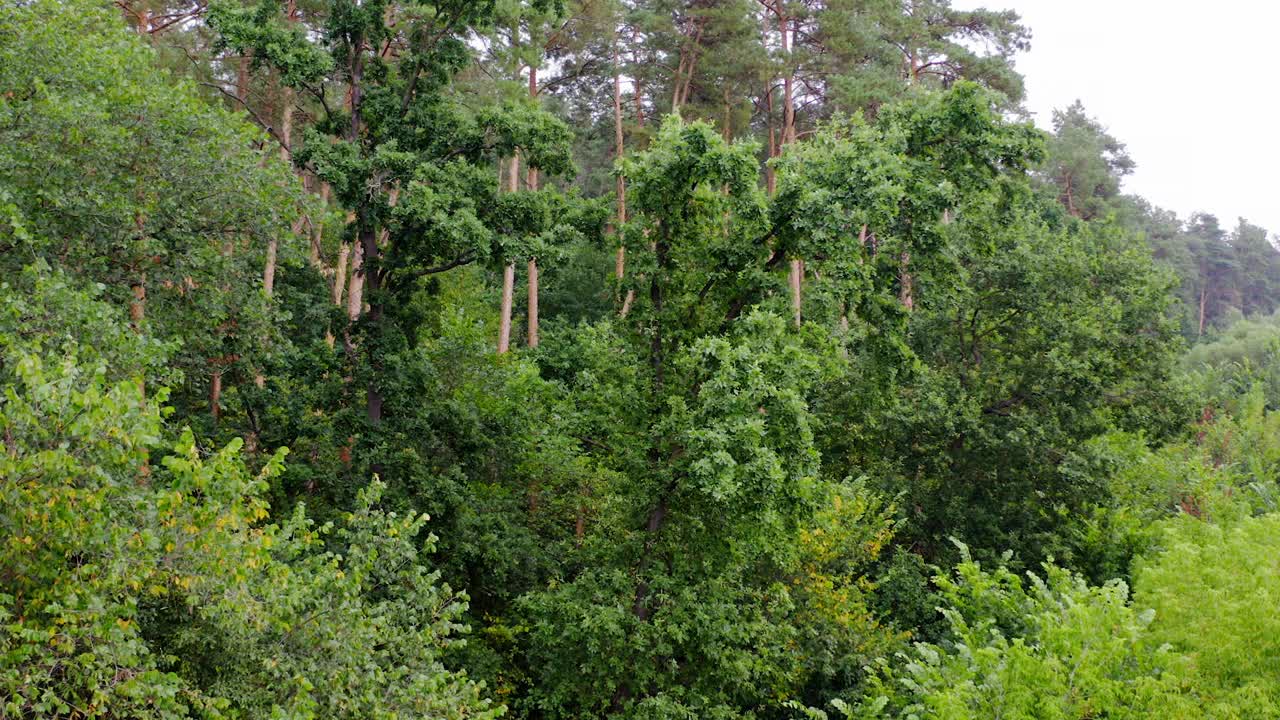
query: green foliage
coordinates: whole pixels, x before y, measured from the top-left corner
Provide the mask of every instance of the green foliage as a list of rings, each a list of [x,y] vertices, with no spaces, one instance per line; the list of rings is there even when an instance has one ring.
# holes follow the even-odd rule
[[[277,157],[261,148],[264,133],[235,116],[202,100],[191,85],[156,67],[155,53],[119,24],[99,2],[25,2],[0,9],[0,139],[7,150],[0,159],[0,193],[21,225],[0,226],[7,274],[39,260],[91,286],[119,308],[131,303],[154,342],[167,344],[176,404],[203,408],[208,378],[214,372],[246,379],[269,364],[285,343],[276,331],[272,308],[260,291],[266,245],[279,240],[284,258],[291,254],[289,221],[302,199],[299,184]]]
[[[0,347],[20,348],[32,355],[51,358],[63,355],[78,357],[81,363],[99,364],[105,369],[105,380],[110,383],[149,377],[164,384],[180,381],[182,375],[166,362],[178,343],[138,334],[120,323],[118,309],[105,302],[106,288],[99,283],[84,289],[72,278],[60,271],[53,270],[41,260],[21,270],[0,286]],[[13,368],[0,369],[0,377],[12,380]],[[93,343],[84,343],[85,338],[93,338]]]
[[[1271,316],[1240,319],[1204,341],[1191,347],[1182,360],[1182,367],[1193,379],[1199,391],[1207,403],[1228,407],[1237,405],[1239,399],[1256,389],[1261,392],[1266,403],[1271,408],[1280,407],[1280,378],[1276,374],[1280,367],[1280,319],[1273,313]]]
[[[758,310],[738,317],[747,296],[774,283],[763,239],[768,221],[751,146],[729,144],[704,124],[665,123],[652,149],[622,164],[638,216],[626,231],[636,303],[624,321],[580,332],[576,357],[555,372],[565,379],[578,416],[574,434],[586,438],[592,460],[611,471],[609,484],[591,491],[605,498],[582,543],[582,564],[521,601],[529,618],[530,711],[568,717],[618,712],[637,718],[686,714],[730,716],[750,707],[777,707],[813,677],[858,671],[848,658],[888,637],[866,610],[858,584],[841,570],[835,548],[802,566],[792,550],[797,532],[813,521],[819,468],[807,395],[836,358],[835,347],[818,332],[794,333],[780,317]],[[796,667],[786,649],[799,641],[823,659],[820,665]],[[796,608],[793,594],[824,598],[824,607]],[[883,526],[883,519],[851,517],[851,528]],[[794,573],[803,587],[790,588],[779,578]]]
[[[1133,233],[1142,235],[1157,262],[1173,271],[1181,282],[1176,294],[1181,301],[1182,334],[1189,339],[1199,339],[1234,322],[1238,317],[1272,313],[1280,300],[1280,289],[1275,280],[1280,269],[1280,251],[1269,242],[1266,231],[1241,218],[1235,230],[1228,233],[1214,216],[1196,212],[1184,221],[1171,212],[1152,206],[1140,197],[1120,195],[1122,180],[1136,168],[1123,143],[1115,138],[1077,102],[1053,113],[1054,132],[1048,137],[1046,157],[1039,171],[1046,197],[1052,196],[1069,215],[1093,221],[1113,218]]]
[[[206,21],[219,38],[214,45],[215,52],[233,46],[241,52],[251,48],[257,51],[252,55],[253,70],[269,65],[279,69],[283,84],[295,87],[301,87],[319,80],[333,67],[333,58],[307,43],[301,27],[279,23],[280,3],[262,2],[256,7],[236,7],[228,3],[217,2],[210,5]]]
[[[1103,218],[1117,199],[1123,177],[1131,173],[1136,166],[1123,144],[1110,135],[1097,121],[1087,115],[1082,104],[1078,100],[1065,110],[1055,110],[1053,116],[1053,133],[1050,138],[1046,162],[1043,172],[1049,181],[1057,186],[1058,198],[1069,214],[1086,219]]]
[[[922,289],[921,309],[912,316],[912,346],[925,366],[880,417],[881,428],[869,437],[864,456],[896,459],[899,474],[887,474],[892,488],[906,484],[917,540],[927,544],[930,555],[947,552],[945,537],[955,535],[985,552],[1017,547],[1020,560],[1031,563],[1053,552],[1058,533],[1084,505],[1106,497],[1095,476],[1067,473],[1061,465],[1076,445],[1118,426],[1164,436],[1191,414],[1173,374],[1177,336],[1168,314],[1167,280],[1113,231],[1089,226],[1057,231],[1044,225],[1029,210],[996,206],[959,215],[953,226],[964,237],[982,237],[990,244],[960,247],[958,280],[939,298]]]
[[[1280,416],[1267,410],[1262,394],[1256,390],[1235,399],[1230,410],[1207,407],[1201,419],[1182,436],[1154,447],[1143,435],[1114,430],[1080,445],[1063,465],[1063,473],[1082,485],[1100,485],[1103,492],[1068,522],[1051,550],[1096,584],[1112,578],[1133,579],[1134,560],[1163,550],[1164,521],[1181,514],[1228,525],[1246,516],[1277,510],[1276,474],[1280,464],[1280,447],[1275,440]]]
[[[1280,684],[1275,659],[1280,649],[1280,633],[1274,614],[1265,611],[1280,591],[1275,565],[1280,516],[1273,514],[1229,523],[1209,523],[1187,516],[1168,523],[1162,542],[1162,552],[1137,570],[1135,603],[1154,609],[1160,621],[1151,627],[1152,641],[1166,643],[1189,658],[1188,682],[1204,707],[1203,717],[1226,718],[1265,718],[1280,713]]]
[[[206,455],[188,430],[166,443],[161,405],[168,392],[141,393],[142,376],[113,380],[104,359],[72,342],[62,342],[60,362],[34,352],[41,341],[0,336],[3,367],[12,374],[3,384],[0,522],[7,530],[0,556],[0,685],[5,715],[51,717],[495,717],[502,710],[482,699],[479,686],[441,664],[467,603],[422,566],[418,553],[431,551],[435,538],[416,539],[427,518],[416,513],[403,517],[377,509],[381,484],[362,492],[327,553],[319,544],[329,527],[313,528],[300,509],[278,524],[268,524],[262,492],[281,471],[285,451],[278,451],[256,475],[244,467],[238,440]],[[107,335],[123,331],[106,306],[83,297],[75,304],[54,308],[49,338],[92,317]],[[47,280],[48,295],[23,304],[5,292],[7,308],[68,299],[66,288]]]
[[[995,717],[1041,718],[1140,717],[1194,717],[1193,706],[1184,696],[1178,675],[1184,660],[1166,646],[1151,642],[1149,632],[1154,613],[1138,611],[1128,604],[1128,588],[1119,580],[1094,588],[1070,572],[1045,564],[1043,578],[1030,573],[1023,579],[1002,567],[988,572],[967,558],[957,566],[954,577],[937,578],[948,607],[943,610],[952,630],[946,645],[919,644],[895,667],[885,666],[856,710],[843,706],[848,717],[952,718]]]
[[[1277,713],[1269,602],[1280,449],[1271,312],[1280,300],[1280,256],[1259,227],[1176,216],[1119,193],[1132,164],[1122,144],[1077,104],[1058,114],[1050,136],[1015,120],[1023,86],[1011,63],[1029,36],[1013,12],[955,9],[947,2],[812,2],[267,0],[190,6],[158,0],[121,0],[132,34],[94,0],[38,0],[0,7],[0,237],[7,276],[0,293],[0,715],[7,717],[425,717],[628,718],[955,717],[1266,717]],[[499,303],[529,314],[542,301],[540,344],[493,353]],[[528,261],[543,277],[526,304],[502,278]],[[1202,343],[1178,366],[1178,329]]]

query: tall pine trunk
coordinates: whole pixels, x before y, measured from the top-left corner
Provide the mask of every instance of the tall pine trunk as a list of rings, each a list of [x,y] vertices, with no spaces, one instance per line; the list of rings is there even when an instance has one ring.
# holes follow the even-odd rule
[[[293,122],[293,90],[285,85],[281,90],[281,124],[279,136],[281,144],[280,151],[281,160],[287,164],[291,164],[291,153]],[[272,236],[268,241],[263,277],[263,285],[265,293],[269,297],[273,296],[274,283],[276,271],[278,250],[278,237]],[[300,233],[306,219],[301,213],[292,226],[292,231],[295,236]]]
[[[626,185],[625,179],[620,174],[615,178],[616,211],[614,226],[619,239],[615,261],[615,278],[620,282],[625,278],[626,247],[622,239],[623,229],[627,220]],[[624,153],[624,131],[622,113],[622,84],[620,70],[620,54],[617,47],[617,34],[615,30],[613,89],[613,111],[615,150],[615,162],[620,161]],[[634,290],[627,290],[620,313],[623,317],[628,313],[634,297]]]
[[[145,318],[146,292],[146,277],[145,273],[141,273],[138,277],[131,285],[131,290],[132,298],[129,309],[130,319],[132,328],[136,331],[140,331],[142,323]]]
[[[500,327],[497,348],[497,354],[505,354],[509,351],[512,316],[512,305],[514,290],[514,279],[515,269],[513,263],[509,263],[504,266],[503,285],[502,289]]]
[[[210,387],[210,406],[211,414],[215,422],[219,420],[221,415],[221,409],[220,405],[222,390],[222,370],[219,368],[215,368],[212,373]]]
[[[783,0],[775,0],[777,9],[782,52],[786,59],[787,65],[783,80],[783,130],[782,145],[787,145],[795,141],[795,112],[793,92],[794,80],[794,73],[791,63],[791,36],[790,21],[786,13]]]
[[[914,310],[913,277],[909,271],[910,259],[910,254],[907,250],[900,254],[900,300],[903,306],[909,311]]]
[[[1202,285],[1200,294],[1199,307],[1198,337],[1203,336],[1204,332],[1206,313],[1207,283]]]
[[[348,243],[342,242],[339,247],[334,273],[333,285],[331,291],[331,298],[334,305],[341,308],[343,297],[346,289],[349,257],[351,248]]]
[[[802,288],[804,269],[804,265],[803,260],[797,259],[792,259],[790,265],[789,280],[789,284],[791,292],[793,319],[794,323],[798,328],[802,323]]]
[[[796,141],[794,100],[793,96],[794,74],[791,64],[791,34],[790,21],[784,5],[784,0],[774,0],[773,9],[777,18],[782,53],[786,64],[783,80],[783,121],[781,139],[774,152]],[[804,269],[803,259],[793,257],[790,261],[788,283],[790,291],[794,323],[798,328],[802,323],[803,297],[802,293]],[[766,179],[768,189],[771,194],[776,190],[776,178],[770,169]],[[770,146],[774,145],[771,129],[770,136]]]
[[[775,77],[771,76],[765,82],[764,104],[765,108],[767,131],[767,144],[768,160],[772,160],[778,153],[774,115],[774,87]],[[769,45],[769,21],[768,14],[770,10],[767,5],[761,17],[761,36],[762,44],[767,52]],[[776,183],[775,171],[771,164],[766,163],[765,169],[766,187],[767,193],[771,196],[775,193]]]
[[[537,347],[539,343],[539,310],[538,306],[539,292],[539,271],[536,258],[529,258],[527,269],[527,347]],[[529,92],[530,98],[536,100],[538,93],[538,69],[536,64],[530,67],[529,84]],[[534,191],[538,189],[539,176],[537,168],[529,164],[526,181],[529,190]]]
[[[350,271],[349,275],[346,307],[348,319],[352,323],[359,319],[363,308],[363,293],[365,277],[363,265],[364,256],[363,247],[359,242],[352,243],[349,253]]]
[[[497,344],[497,354],[504,354],[509,351],[512,322],[512,304],[514,292],[514,283],[515,267],[513,262],[508,261],[504,267],[503,283],[501,300],[499,336]],[[517,192],[519,182],[519,155],[515,154],[510,158],[508,192]]]

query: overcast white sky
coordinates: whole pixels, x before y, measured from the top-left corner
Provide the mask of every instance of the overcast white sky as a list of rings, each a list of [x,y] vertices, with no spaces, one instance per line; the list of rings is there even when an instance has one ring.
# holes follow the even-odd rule
[[[1280,137],[1280,84],[1274,73],[1280,15],[1280,2],[1260,0],[954,0],[954,8],[1015,9],[1032,32],[1032,49],[1018,58],[1017,67],[1027,80],[1027,105],[1039,126],[1050,127],[1052,109],[1065,107],[1077,98],[1128,148],[1138,167],[1125,183],[1125,191],[1137,193],[1183,217],[1198,209],[1213,213],[1230,229],[1240,215],[1274,233],[1280,232]]]

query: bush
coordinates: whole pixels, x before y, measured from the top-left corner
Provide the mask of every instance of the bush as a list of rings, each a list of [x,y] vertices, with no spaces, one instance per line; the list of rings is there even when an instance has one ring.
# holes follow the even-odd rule
[[[265,487],[283,467],[284,450],[276,453],[256,475],[246,470],[238,439],[217,452],[201,453],[188,430],[165,444],[161,388],[144,391],[140,377],[110,379],[107,362],[64,338],[59,328],[82,327],[88,318],[107,323],[99,331],[109,337],[120,334],[110,311],[54,282],[35,286],[57,289],[61,307],[0,293],[9,320],[34,307],[53,313],[27,313],[34,322],[20,326],[0,324],[0,438],[0,537],[0,717],[95,718],[271,717],[290,718],[497,717],[503,709],[482,698],[480,685],[442,666],[441,657],[458,632],[467,601],[424,569],[419,553],[432,549],[435,537],[418,538],[427,518],[416,513],[401,517],[378,510],[381,484],[368,487],[332,537],[332,552],[321,544],[331,527],[313,528],[300,508],[282,524],[266,524]]]
[[[936,578],[949,607],[942,611],[951,625],[951,638],[943,644],[918,643],[894,665],[884,663],[856,712],[844,705],[849,717],[884,718],[1114,718],[1172,717],[1190,707],[1178,690],[1177,676],[1167,671],[1183,662],[1177,655],[1146,640],[1153,613],[1139,612],[1128,604],[1128,587],[1121,581],[1090,587],[1081,577],[1046,563],[1043,578],[1028,572],[1025,580],[1004,568],[986,572],[962,549],[964,559],[953,576]]]
[[[1206,522],[1187,516],[1168,523],[1164,552],[1138,568],[1134,596],[1139,605],[1154,608],[1158,620],[1151,628],[1152,642],[1167,643],[1190,658],[1189,683],[1204,704],[1206,717],[1237,718],[1272,718],[1280,716],[1280,617],[1274,610],[1280,594],[1280,515],[1272,514],[1223,525]]]

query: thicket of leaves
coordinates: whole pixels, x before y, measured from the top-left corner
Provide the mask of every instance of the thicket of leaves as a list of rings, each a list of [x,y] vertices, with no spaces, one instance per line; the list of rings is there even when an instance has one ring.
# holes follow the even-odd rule
[[[144,40],[94,0],[38,0],[0,9],[0,398],[0,715],[19,717],[749,718],[848,717],[1266,717],[1275,713],[1274,624],[1257,610],[1272,599],[1279,450],[1274,323],[1257,319],[1223,330],[1229,316],[1272,309],[1271,246],[1246,223],[1228,238],[1207,215],[1184,224],[1118,194],[1131,160],[1080,106],[1059,114],[1051,135],[1009,119],[1022,87],[1008,60],[1027,38],[1012,13],[844,2],[776,4],[765,19],[795,12],[797,46],[787,55],[760,41],[753,3],[262,2],[181,8],[122,1]],[[786,70],[818,99],[800,109],[804,137],[767,160],[773,115],[733,107],[729,97]],[[513,352],[494,353],[505,276],[524,284],[540,269],[544,285],[513,305],[512,322],[542,302],[541,329],[511,332]],[[611,159],[601,86],[625,71],[637,103],[619,118],[629,151]],[[543,96],[530,97],[520,68],[554,66]],[[640,93],[680,58],[674,86]],[[1184,337],[1213,339],[1182,355]],[[181,48],[182,72],[161,68]]]
[[[192,433],[165,422],[165,388],[144,388],[145,375],[127,364],[163,359],[122,324],[111,307],[89,293],[68,289],[66,278],[36,266],[25,273],[26,291],[6,285],[0,292],[0,353],[5,451],[0,460],[0,522],[5,528],[0,599],[0,684],[5,714],[17,717],[492,717],[500,713],[465,675],[446,669],[440,661],[462,627],[467,597],[443,584],[419,559],[435,546],[424,515],[388,513],[378,505],[384,486],[374,483],[362,492],[341,525],[314,526],[301,510],[270,522],[263,491],[281,470],[286,453],[281,449],[256,473],[245,466],[239,440],[218,449],[200,449]],[[119,345],[83,346],[85,327]]]
[[[1117,579],[1098,584],[1052,563],[1020,576],[1006,568],[1007,555],[990,570],[973,561],[962,545],[963,560],[952,572],[936,578],[949,631],[937,643],[917,643],[894,662],[885,662],[861,699],[835,702],[832,711],[852,717],[954,718],[1001,716],[1040,718],[1092,717],[1261,718],[1276,714],[1274,658],[1279,636],[1269,613],[1258,611],[1280,590],[1273,570],[1278,516],[1270,492],[1274,469],[1275,442],[1272,430],[1278,418],[1255,401],[1243,416],[1206,426],[1198,439],[1155,451],[1133,446],[1124,461],[1112,456],[1118,504],[1110,513],[1136,514],[1138,522],[1116,522],[1134,533],[1127,546],[1143,555],[1129,568],[1131,582]],[[1115,535],[1107,540],[1122,548],[1125,538]]]

